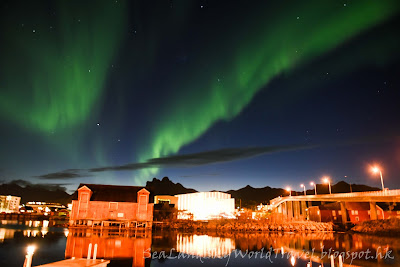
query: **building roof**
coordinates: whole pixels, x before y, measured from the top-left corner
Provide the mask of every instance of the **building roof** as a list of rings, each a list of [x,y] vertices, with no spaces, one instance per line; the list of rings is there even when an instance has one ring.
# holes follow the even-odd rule
[[[137,202],[137,194],[139,190],[145,189],[144,187],[134,186],[121,186],[113,185],[91,184],[79,184],[78,189],[84,186],[88,187],[92,191],[92,195],[90,199],[92,201],[99,201],[120,202]],[[75,191],[72,197],[72,200],[78,200],[78,191]]]

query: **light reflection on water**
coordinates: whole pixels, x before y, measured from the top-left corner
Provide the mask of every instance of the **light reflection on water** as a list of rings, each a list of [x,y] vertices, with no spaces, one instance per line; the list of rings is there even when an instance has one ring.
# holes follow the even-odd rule
[[[184,235],[177,233],[177,241],[176,248],[177,252],[181,252],[187,254],[203,257],[213,257],[211,258],[222,257],[231,253],[235,248],[235,243],[233,239],[229,238],[215,237],[207,235]]]
[[[33,259],[33,266],[73,257],[80,258],[87,258],[89,243],[98,244],[97,258],[112,259],[109,267],[118,266],[158,266],[209,266],[226,266],[257,266],[261,265],[274,266],[307,266],[308,258],[299,259],[295,256],[293,260],[291,255],[299,255],[305,251],[314,251],[313,266],[321,264],[330,265],[327,256],[322,263],[320,259],[322,253],[330,248],[334,251],[344,251],[361,252],[370,249],[373,255],[380,249],[383,252],[391,250],[395,260],[358,260],[353,263],[360,266],[384,266],[388,263],[392,266],[400,266],[399,256],[400,246],[400,239],[395,237],[384,237],[331,233],[315,233],[311,234],[297,233],[223,233],[194,234],[167,231],[159,232],[141,232],[95,231],[87,231],[49,227],[43,222],[40,227],[28,227],[24,224],[13,226],[9,224],[0,226],[0,266],[22,266],[26,247],[31,244],[35,244],[36,250]],[[263,251],[265,253],[272,248],[276,250],[278,256],[283,248],[283,251],[293,253],[284,258],[280,257],[271,258],[273,262],[247,257],[234,257],[238,251],[245,252]],[[198,256],[196,257],[175,259],[180,254]],[[158,257],[163,250],[166,256],[173,256],[170,258]],[[156,256],[151,260],[151,255]]]

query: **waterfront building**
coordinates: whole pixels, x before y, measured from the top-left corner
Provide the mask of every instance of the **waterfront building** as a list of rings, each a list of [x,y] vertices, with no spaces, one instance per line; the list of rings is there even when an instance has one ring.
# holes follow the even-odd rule
[[[19,208],[21,197],[8,195],[7,196],[3,195],[0,195],[0,213],[15,213],[19,212]]]
[[[174,205],[174,207],[177,207],[178,201],[178,197],[174,196],[166,195],[158,195],[154,197],[154,204],[159,204],[168,203],[170,205]]]
[[[342,213],[340,203],[332,203],[318,206],[313,206],[308,208],[308,212],[310,220],[315,221],[321,222],[325,222],[342,223]],[[355,224],[371,219],[370,204],[365,202],[346,202],[346,210],[347,214],[348,222]],[[376,207],[377,219],[383,219],[388,218],[387,212],[385,212],[378,204]]]
[[[212,219],[227,218],[235,218],[235,202],[234,198],[231,198],[231,195],[226,193],[213,191],[215,192],[202,192],[183,194],[175,195],[178,199],[177,209],[179,210],[178,219],[208,220]]]
[[[67,207],[59,203],[51,203],[40,201],[29,201],[31,202],[27,202],[25,206],[27,207],[31,207],[32,208],[34,213],[38,213],[46,215],[50,215],[52,213],[50,212],[55,212],[59,210],[64,209]]]
[[[78,189],[74,194],[72,199],[72,208],[70,216],[70,226],[103,227],[108,227],[117,226],[126,228],[137,227],[151,227],[153,216],[153,203],[149,203],[149,191],[142,187],[132,186],[121,186],[93,184],[80,184]]]

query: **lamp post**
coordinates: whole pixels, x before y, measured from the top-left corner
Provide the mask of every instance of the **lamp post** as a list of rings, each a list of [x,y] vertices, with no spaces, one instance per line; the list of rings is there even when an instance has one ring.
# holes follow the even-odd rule
[[[34,253],[35,247],[32,245],[31,245],[27,247],[27,253],[24,265],[24,267],[31,267],[32,261],[32,257]]]
[[[324,183],[328,183],[329,187],[329,193],[332,194],[331,190],[331,186],[330,179],[328,177],[324,177],[323,180]]]
[[[315,195],[317,195],[317,188],[315,183],[314,182],[310,182],[310,185],[313,186],[314,186],[315,190]]]
[[[376,166],[372,168],[372,172],[376,174],[378,174],[379,172],[380,175],[382,187],[382,191],[383,191],[385,190],[384,185],[383,179],[382,172],[379,167]]]
[[[287,191],[289,192],[289,196],[291,196],[291,188],[289,187],[287,187],[286,190]]]
[[[304,184],[299,185],[304,189],[304,195],[306,195],[306,189]]]

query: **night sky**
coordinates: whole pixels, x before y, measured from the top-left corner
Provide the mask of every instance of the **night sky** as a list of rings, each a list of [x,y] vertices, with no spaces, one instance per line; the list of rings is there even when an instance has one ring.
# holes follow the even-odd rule
[[[173,181],[198,190],[220,190],[237,189],[249,184],[255,187],[290,187],[300,190],[300,183],[318,182],[326,174],[334,183],[341,180],[380,187],[380,179],[368,170],[373,163],[381,165],[386,187],[400,189],[400,34],[400,2],[396,0],[334,1],[191,1],[187,0],[133,1],[12,1],[0,2],[0,181],[5,182],[21,179],[32,183],[59,184],[72,191],[80,183],[143,185],[154,177],[168,176]]]

